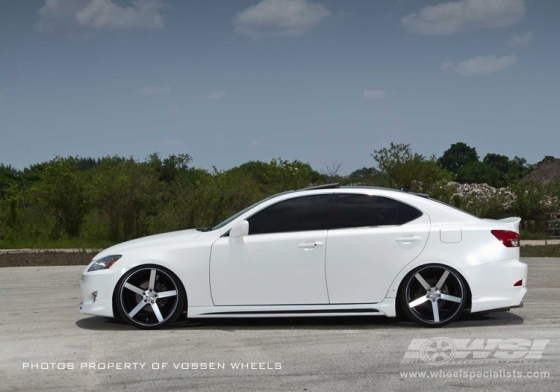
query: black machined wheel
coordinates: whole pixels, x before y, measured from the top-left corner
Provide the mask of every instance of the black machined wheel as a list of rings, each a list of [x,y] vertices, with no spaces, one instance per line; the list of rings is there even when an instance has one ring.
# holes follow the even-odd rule
[[[441,327],[455,320],[460,316],[466,305],[468,292],[466,283],[463,277],[452,268],[441,265],[430,265],[417,268],[405,277],[399,296],[402,309],[409,319],[421,325],[431,327]]]
[[[128,324],[141,329],[158,329],[167,326],[176,321],[183,311],[185,303],[185,295],[183,287],[180,281],[172,272],[161,266],[141,266],[128,272],[119,283],[115,299],[119,313]]]

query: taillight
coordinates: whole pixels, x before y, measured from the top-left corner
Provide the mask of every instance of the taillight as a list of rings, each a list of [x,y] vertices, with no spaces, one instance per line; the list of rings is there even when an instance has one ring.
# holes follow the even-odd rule
[[[491,233],[507,247],[519,247],[520,243],[519,238],[519,234],[513,231],[501,230],[492,230]]]

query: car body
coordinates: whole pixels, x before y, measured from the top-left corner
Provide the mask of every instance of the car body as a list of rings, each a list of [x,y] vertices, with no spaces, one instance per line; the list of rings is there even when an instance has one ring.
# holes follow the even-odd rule
[[[251,206],[211,229],[201,230],[193,229],[145,237],[111,247],[99,253],[85,270],[81,279],[82,299],[81,313],[120,318],[139,328],[152,329],[164,327],[183,315],[189,318],[208,317],[271,317],[365,315],[379,315],[394,317],[401,311],[414,321],[425,326],[442,326],[454,320],[467,310],[472,313],[521,306],[526,291],[527,265],[519,261],[519,218],[484,220],[425,196],[398,190],[368,187],[342,187],[334,184],[274,195]]]

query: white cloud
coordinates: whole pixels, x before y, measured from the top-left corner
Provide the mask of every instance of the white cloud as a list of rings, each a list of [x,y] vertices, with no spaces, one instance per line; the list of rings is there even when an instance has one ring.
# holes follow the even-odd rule
[[[418,13],[413,13],[401,18],[401,23],[409,32],[426,35],[448,35],[457,33],[462,31],[474,29],[497,28],[512,25],[525,18],[525,5],[523,0],[460,0],[425,7]]]
[[[258,140],[253,140],[248,144],[248,148],[253,149],[259,148],[261,146],[261,142]]]
[[[226,92],[221,90],[219,91],[211,92],[211,93],[203,95],[198,96],[197,98],[200,100],[213,101],[222,99],[226,96]]]
[[[531,41],[533,36],[532,32],[527,32],[526,34],[522,35],[514,35],[504,43],[506,46],[511,47],[518,47],[525,46]]]
[[[172,138],[168,138],[159,142],[160,145],[168,147],[181,147],[183,146],[183,142],[177,139]]]
[[[140,93],[146,95],[162,95],[171,93],[172,89],[172,87],[168,85],[166,86],[147,86],[140,90]]]
[[[300,36],[312,28],[318,25],[331,15],[331,11],[324,5],[320,3],[313,3],[306,0],[262,0],[257,4],[242,11],[232,20],[236,33],[252,38],[258,38],[274,36]]]
[[[46,0],[45,4],[39,11],[39,20],[35,27],[39,33],[88,34],[104,31],[139,29],[147,29],[158,30],[164,27],[163,17],[161,13],[162,0],[132,0],[129,6],[121,6],[110,0]]]
[[[370,89],[365,89],[363,92],[363,97],[367,99],[376,99],[384,97],[386,95],[386,91],[379,89],[372,90]]]
[[[463,76],[478,75],[485,75],[501,71],[517,62],[517,56],[504,56],[498,57],[494,55],[489,56],[479,56],[462,62],[456,63],[446,62],[439,68],[442,70],[451,70],[456,73]]]

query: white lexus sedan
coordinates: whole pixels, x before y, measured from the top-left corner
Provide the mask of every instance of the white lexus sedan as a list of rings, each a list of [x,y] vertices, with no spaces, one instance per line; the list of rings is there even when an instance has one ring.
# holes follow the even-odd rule
[[[414,322],[429,327],[440,327],[455,320],[466,311],[473,313],[521,306],[526,291],[527,265],[519,261],[519,217],[496,220],[481,219],[425,196],[396,190],[365,187],[342,187],[333,184],[278,194],[258,202],[212,228],[187,230],[141,238],[111,247],[98,254],[85,270],[81,279],[83,301],[80,308],[82,313],[123,319],[132,326],[144,329],[156,329],[170,325],[181,316],[189,318],[331,316],[365,315],[394,317],[401,312]]]

